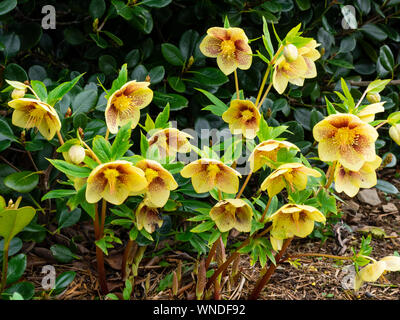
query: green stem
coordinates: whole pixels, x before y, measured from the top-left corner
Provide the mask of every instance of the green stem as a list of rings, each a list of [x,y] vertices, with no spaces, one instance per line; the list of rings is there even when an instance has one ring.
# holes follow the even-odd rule
[[[9,245],[10,241],[6,242],[8,243],[4,242],[3,260],[2,273],[2,277],[0,289],[0,294],[2,293],[5,288],[6,284],[7,275],[8,267],[8,255]]]

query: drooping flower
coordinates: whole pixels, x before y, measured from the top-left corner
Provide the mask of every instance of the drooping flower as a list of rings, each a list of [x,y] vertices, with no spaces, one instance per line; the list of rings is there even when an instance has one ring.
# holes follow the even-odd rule
[[[317,75],[314,61],[320,58],[320,53],[315,48],[320,45],[314,40],[312,40],[304,46],[298,49],[289,43],[284,49],[284,53],[276,61],[274,65],[274,69],[272,78],[273,86],[279,94],[282,94],[285,90],[289,82],[298,86],[303,86],[305,78],[313,78]]]
[[[153,98],[153,91],[147,87],[151,84],[148,82],[137,82],[134,80],[127,83],[109,97],[105,111],[105,115],[107,126],[110,132],[114,134],[118,133],[118,127],[122,126],[131,121],[131,127],[132,129],[136,127],[140,118],[140,109],[142,109],[149,105]]]
[[[267,190],[269,198],[271,198],[280,192],[285,187],[291,192],[303,190],[306,188],[307,184],[308,176],[319,177],[321,176],[320,172],[314,169],[309,168],[300,163],[288,163],[280,166],[267,177],[263,182],[260,187],[262,191]]]
[[[207,57],[216,58],[218,66],[224,74],[228,75],[235,71],[238,68],[244,70],[246,70],[250,68],[252,61],[252,51],[248,43],[248,39],[244,31],[240,28],[230,28],[212,27],[207,30],[207,36],[202,41],[199,47],[201,52]]]
[[[277,161],[277,155],[279,150],[283,148],[300,150],[297,146],[289,142],[284,141],[271,140],[273,139],[264,141],[257,145],[253,151],[250,155],[248,160],[250,163],[250,167],[252,172],[256,172],[265,165],[266,165],[274,169],[276,169],[273,163]]]
[[[383,106],[385,102],[381,102],[377,103],[371,104],[364,108],[356,114],[361,120],[368,123],[374,121],[376,112],[377,113],[384,112],[385,110]]]
[[[251,228],[251,221],[253,213],[251,207],[244,201],[240,199],[227,199],[219,201],[211,210],[210,215],[211,219],[215,222],[218,228],[222,232],[226,232],[234,228],[241,232],[250,232]]]
[[[135,166],[142,169],[145,174],[148,184],[145,190],[141,191],[146,193],[146,200],[148,205],[152,207],[163,207],[169,199],[170,194],[170,190],[175,190],[178,186],[172,174],[162,167],[158,162],[151,160],[141,160]]]
[[[396,256],[386,256],[379,261],[375,261],[369,264],[359,271],[355,278],[354,287],[356,291],[361,287],[364,282],[374,282],[378,280],[382,275],[386,271],[400,271],[400,257]]]
[[[50,141],[61,128],[61,123],[55,109],[49,105],[41,101],[28,98],[21,98],[10,101],[8,104],[14,111],[12,117],[12,121],[13,125],[26,129],[37,128],[44,138]]]
[[[191,145],[188,139],[194,139],[191,135],[174,128],[168,128],[157,131],[148,139],[149,147],[155,144],[158,148],[160,156],[164,158],[165,156],[174,157],[177,152],[182,153],[187,153],[191,151]]]
[[[377,179],[375,170],[381,165],[382,159],[377,155],[375,160],[371,162],[365,162],[359,171],[353,171],[349,170],[344,167],[339,163],[336,167],[334,175],[335,185],[335,189],[338,193],[345,192],[348,196],[353,197],[357,194],[360,188],[371,188],[377,184]]]
[[[398,123],[393,125],[392,125],[390,129],[389,130],[389,134],[393,141],[399,145],[400,145],[400,123]]]
[[[342,114],[338,113],[329,116],[315,125],[313,129],[313,135],[315,140],[319,142],[318,149],[319,158],[323,161],[334,161],[338,160],[343,166],[352,171],[358,171],[366,161],[374,161],[376,156],[375,149],[375,142],[378,136],[376,129],[363,121],[353,114]]]
[[[286,204],[270,216],[270,220],[272,221],[272,229],[270,235],[273,238],[271,244],[277,246],[273,248],[277,251],[282,240],[296,236],[303,238],[309,235],[314,230],[314,221],[325,223],[326,219],[324,215],[317,209],[311,206],[294,204]]]
[[[254,139],[256,135],[259,130],[259,127],[261,116],[258,110],[254,104],[249,100],[240,100],[236,99],[231,102],[230,106],[222,115],[222,119],[229,124],[230,131],[234,134],[243,134],[244,137],[248,139]]]
[[[157,228],[161,228],[162,224],[163,226],[163,221],[159,212],[157,208],[149,207],[146,202],[147,201],[142,201],[137,208],[135,213],[138,231],[144,228],[148,233],[153,233]]]
[[[232,194],[238,192],[240,173],[218,160],[203,158],[190,163],[181,170],[181,175],[186,178],[191,178],[194,190],[198,193],[208,192],[215,187],[221,191]]]
[[[134,166],[128,161],[119,160],[117,161],[111,162],[99,165],[92,171],[87,180],[86,199],[89,203],[96,203],[102,198],[111,203],[117,205],[119,205],[123,203],[131,193],[137,192],[146,188],[147,182],[144,171]]]

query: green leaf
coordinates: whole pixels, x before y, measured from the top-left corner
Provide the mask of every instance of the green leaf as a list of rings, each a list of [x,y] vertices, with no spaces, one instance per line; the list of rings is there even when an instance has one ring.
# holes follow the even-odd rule
[[[79,114],[83,113],[87,113],[93,108],[94,108],[98,99],[98,95],[97,90],[89,89],[91,90],[87,90],[83,91],[76,95],[71,105],[73,113],[72,117],[74,117]]]
[[[333,60],[327,60],[327,62],[335,66],[336,66],[348,69],[352,69],[355,67],[351,63],[345,60],[339,59],[335,59]]]
[[[0,118],[0,141],[7,140],[13,141],[17,141],[17,139],[14,135],[12,130],[8,124],[4,119]]]
[[[74,279],[76,275],[76,272],[72,271],[67,271],[62,273],[56,278],[55,285],[55,286],[52,292],[52,294],[54,294],[56,295],[60,293],[66,289],[72,282]]]
[[[386,193],[391,194],[398,194],[399,192],[399,191],[394,185],[389,182],[382,180],[378,179],[375,187],[380,190]]]
[[[204,222],[199,225],[198,225],[190,230],[193,233],[201,233],[210,230],[215,224],[215,222],[213,221],[207,221],[205,222]]]
[[[70,249],[63,245],[57,244],[54,245],[50,247],[50,249],[51,252],[54,257],[58,262],[63,263],[69,263],[73,261],[73,260],[77,258],[71,251]]]
[[[116,91],[120,89],[127,81],[128,77],[127,72],[127,64],[124,64],[119,72],[118,78],[113,81],[111,89],[109,90],[107,95],[104,97],[107,99]]]
[[[93,34],[95,33],[90,33],[89,35],[91,39],[95,42],[97,46],[104,49],[108,47],[108,42],[102,37],[101,37],[99,33]]]
[[[19,254],[9,260],[7,274],[7,278],[6,282],[8,285],[17,281],[20,279],[25,271],[27,264],[27,258],[25,254]]]
[[[379,59],[381,63],[384,68],[390,71],[394,71],[393,70],[395,63],[393,54],[391,50],[388,45],[384,45],[380,48]]]
[[[207,91],[206,91],[202,89],[197,88],[195,89],[201,92],[205,95],[206,95],[209,100],[220,110],[222,110],[226,111],[228,108],[228,106],[215,96]]]
[[[157,66],[151,69],[150,70],[148,76],[149,74],[151,84],[156,84],[161,82],[164,78],[165,74],[165,70],[164,66]]]
[[[135,28],[140,31],[146,34],[149,34],[152,30],[154,25],[151,13],[146,9],[142,7],[138,6],[133,6],[135,7],[131,8],[131,12],[133,16],[128,22]]]
[[[21,193],[27,193],[31,191],[38,185],[39,181],[39,177],[37,173],[35,172],[27,171],[23,171],[21,172],[17,172],[12,174],[8,176],[4,179],[4,184],[11,189]]]
[[[230,25],[229,21],[228,16],[225,16],[224,21],[224,28],[230,28]]]
[[[0,212],[0,236],[4,237],[5,244],[10,243],[11,239],[25,228],[32,220],[36,212],[34,208],[30,207],[24,207],[17,209],[6,209]]]
[[[176,94],[171,94],[163,93],[156,91],[155,90],[153,98],[153,102],[160,108],[164,108],[167,102],[168,103],[170,104],[170,109],[174,111],[179,110],[180,110],[187,107],[188,105],[188,100],[183,96]]]
[[[380,42],[384,41],[387,37],[387,35],[384,31],[374,24],[370,23],[364,25],[359,29],[362,31],[369,37],[375,40]]]
[[[168,5],[173,1],[171,0],[144,0],[139,3],[146,5],[150,7],[157,8],[162,8]]]
[[[104,0],[91,0],[90,4],[89,5],[89,13],[93,19],[94,19],[102,17],[105,12],[106,8],[106,4]]]
[[[193,71],[188,71],[192,74],[194,74],[194,80],[204,85],[211,86],[219,86],[223,84],[228,82],[228,78],[223,72],[216,68],[208,67]]]
[[[147,139],[145,135],[141,132],[141,136],[140,145],[141,155],[145,157],[147,153],[148,147],[149,149],[149,144]]]
[[[25,281],[24,282],[20,282],[16,283],[7,289],[5,292],[6,293],[12,296],[14,293],[18,293],[22,296],[24,300],[29,300],[34,296],[34,292],[35,288],[33,284],[33,283]]]
[[[62,160],[55,160],[47,159],[55,168],[64,173],[71,176],[76,177],[85,178],[89,176],[91,172],[91,169],[86,167],[80,167]]]
[[[168,123],[170,112],[170,106],[168,102],[167,104],[162,112],[160,112],[155,121],[155,128],[164,128],[168,127]]]
[[[105,163],[110,161],[112,152],[110,142],[106,141],[104,137],[97,135],[93,140],[93,151],[97,156],[102,163]]]
[[[44,201],[48,199],[56,199],[69,197],[76,194],[76,190],[68,189],[61,189],[57,190],[52,190],[47,193],[42,197],[41,201]]]
[[[63,208],[59,217],[58,222],[58,230],[75,225],[80,219],[81,215],[81,209],[77,208],[77,209],[71,211],[67,208]]]
[[[9,63],[4,71],[4,78],[6,79],[20,81],[22,82],[28,80],[28,76],[24,69],[20,66],[19,65],[14,63]],[[11,48],[9,47],[5,46],[8,48]]]
[[[179,49],[179,48],[172,44],[168,43],[165,43],[161,45],[161,51],[163,56],[167,62],[174,66],[183,66],[185,62],[185,60],[182,55]]]
[[[296,0],[296,3],[301,11],[303,11],[307,10],[311,7],[311,3],[310,0]]]
[[[0,4],[0,16],[3,15],[4,15],[13,10],[17,5],[17,0],[3,0]]]
[[[76,84],[83,75],[84,74],[80,74],[80,75],[76,77],[72,80],[68,82],[65,82],[61,84],[51,91],[50,92],[48,96],[47,103],[54,107],[55,103],[62,99],[64,95],[70,91]]]
[[[170,77],[169,76],[167,80],[172,89],[180,93],[184,93],[186,90],[186,86],[185,84],[180,77],[174,76]]]
[[[110,156],[111,160],[116,160],[124,156],[125,154],[129,149],[132,145],[129,142],[131,135],[131,123],[128,123],[120,128],[115,138],[111,147],[111,154]]]
[[[269,54],[271,59],[272,59],[274,54],[274,50],[270,36],[269,30],[268,29],[268,25],[266,20],[263,15],[262,20],[263,18],[263,42],[266,49]]]
[[[390,79],[386,79],[382,80],[378,79],[369,84],[366,90],[367,93],[380,93],[391,80]]]
[[[43,82],[36,80],[31,80],[31,84],[32,88],[36,93],[39,96],[40,100],[45,101],[47,100],[47,89]]]

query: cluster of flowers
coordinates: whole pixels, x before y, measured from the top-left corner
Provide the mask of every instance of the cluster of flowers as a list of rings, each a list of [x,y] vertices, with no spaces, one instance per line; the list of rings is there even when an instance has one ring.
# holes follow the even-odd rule
[[[260,189],[268,193],[269,201],[284,189],[289,193],[306,189],[309,177],[321,178],[320,172],[300,162],[279,163],[277,157],[281,149],[301,151],[296,145],[286,141],[269,139],[256,145],[249,158],[251,171],[240,192],[239,185],[240,173],[221,161],[204,157],[188,164],[180,171],[182,177],[191,179],[194,190],[198,193],[209,192],[215,188],[219,191],[219,200],[210,211],[210,216],[222,233],[234,229],[243,232],[251,232],[253,210],[248,200],[241,197],[243,190],[252,174],[268,166],[272,172],[261,184]],[[102,199],[114,205],[122,205],[129,196],[143,194],[143,200],[136,209],[137,227],[151,233],[163,223],[158,210],[167,204],[171,192],[179,187],[171,173],[155,160],[144,159],[134,164],[123,159],[102,164],[86,144],[78,143],[63,153],[65,161],[86,167],[84,160],[87,155],[99,163],[86,178],[70,177],[78,191],[86,184],[86,199],[88,203],[96,203]],[[333,113],[313,127],[313,135],[318,144],[319,160],[333,162],[326,176],[334,177],[336,191],[345,193],[352,197],[362,188],[370,188],[377,183],[375,170],[380,166],[382,159],[375,153],[375,142],[378,136],[377,130],[368,123],[374,120],[375,113],[384,111],[383,102],[378,101],[352,113]],[[315,62],[321,56],[316,48],[320,45],[313,39],[301,38],[296,31],[291,37],[297,41],[282,43],[268,65],[272,70],[271,83],[264,96],[266,96],[272,85],[280,95],[284,92],[289,83],[302,86],[305,79],[317,76]],[[216,58],[219,68],[227,75],[234,73],[237,81],[236,69],[249,69],[252,62],[252,52],[246,35],[241,28],[209,28],[199,48],[205,56]],[[116,134],[120,128],[130,122],[132,130],[139,124],[140,110],[149,105],[153,98],[153,92],[149,87],[150,82],[138,82],[134,80],[126,83],[109,97],[105,113],[106,122],[109,133]],[[273,249],[279,252],[285,239],[308,236],[313,230],[315,221],[325,223],[327,217],[315,207],[288,202],[270,216],[268,221],[272,223],[270,238]],[[60,135],[61,122],[54,108],[39,99],[23,98],[28,87],[35,94],[30,87],[21,85],[13,94],[13,99],[8,105],[15,109],[11,120],[14,125],[27,129],[36,127],[45,139],[52,140],[56,133]],[[260,129],[262,99],[257,98],[256,102],[240,98],[238,93],[222,116],[232,133],[242,135],[247,139],[255,139]],[[175,157],[176,153],[187,153],[193,149],[189,141],[192,136],[173,128],[158,129],[148,140],[149,146],[155,145],[163,157]],[[381,268],[392,269],[390,260]],[[396,136],[397,129],[393,129],[391,136]],[[260,222],[264,223],[265,211]]]

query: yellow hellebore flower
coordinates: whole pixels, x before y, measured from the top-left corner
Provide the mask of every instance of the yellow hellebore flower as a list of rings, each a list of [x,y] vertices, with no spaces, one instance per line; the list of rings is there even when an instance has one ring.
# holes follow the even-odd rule
[[[154,144],[158,146],[160,156],[164,157],[168,156],[171,157],[175,156],[177,152],[182,153],[187,153],[191,151],[191,145],[187,139],[193,139],[193,137],[186,133],[174,128],[165,128],[167,129],[160,130],[156,132],[149,138],[148,142],[150,147]]]
[[[347,169],[340,164],[337,165],[335,169],[334,180],[335,178],[335,190],[340,193],[341,192],[345,192],[348,196],[353,197],[357,194],[360,188],[371,188],[377,184],[377,179],[375,170],[381,165],[382,159],[377,155],[375,160],[371,162],[365,162],[359,171],[352,171]]]
[[[25,98],[21,98],[10,101],[8,104],[11,108],[15,109],[12,116],[12,121],[13,125],[23,128],[28,129],[36,127],[45,139],[51,140],[54,136],[61,128],[61,123],[55,109],[49,105],[38,100]]]
[[[374,282],[378,280],[382,274],[386,271],[400,271],[400,257],[394,256],[387,256],[378,261],[376,261],[367,265],[367,266],[360,270],[360,272],[356,275],[355,279],[354,288],[356,291],[362,286],[363,282]]]
[[[288,163],[280,166],[267,177],[263,182],[260,187],[262,191],[268,190],[268,196],[271,198],[280,192],[285,187],[291,192],[303,190],[306,188],[307,184],[308,176],[319,177],[322,175],[316,170],[307,167],[300,163]]]
[[[212,27],[207,30],[207,36],[202,41],[199,47],[200,50],[206,57],[217,58],[217,63],[219,68],[225,75],[229,75],[238,68],[244,70],[246,70],[250,68],[252,61],[252,51],[248,43],[248,39],[244,31],[240,28],[230,28]]]
[[[211,219],[215,222],[220,232],[226,232],[234,228],[241,232],[251,232],[251,221],[253,212],[250,206],[244,201],[240,199],[227,199],[220,201],[211,209],[210,214]]]
[[[157,208],[150,207],[148,206],[146,201],[142,201],[139,205],[135,212],[137,225],[138,230],[141,230],[143,228],[149,233],[153,233],[157,228],[161,228],[162,224],[163,226],[163,221],[159,212]]]
[[[266,165],[274,169],[276,169],[273,163],[277,161],[277,155],[279,150],[283,148],[301,150],[297,146],[289,142],[284,141],[271,140],[273,139],[264,141],[257,145],[253,151],[250,155],[248,160],[250,163],[250,167],[252,172],[256,172],[265,165]]]
[[[256,137],[256,133],[259,131],[259,127],[261,116],[258,110],[255,105],[251,101],[247,100],[236,100],[231,101],[230,107],[222,114],[222,119],[229,124],[229,128],[232,134],[243,134],[244,137],[248,139],[253,139]]]
[[[232,194],[238,192],[240,173],[230,167],[229,167],[220,161],[212,159],[199,159],[188,164],[180,172],[183,177],[187,178],[191,178],[194,190],[198,193],[208,192],[215,187],[223,192]]]
[[[108,100],[105,115],[107,126],[110,132],[114,134],[118,133],[118,127],[125,125],[130,121],[132,122],[132,129],[136,127],[140,118],[140,109],[142,109],[149,105],[153,98],[153,91],[147,87],[151,84],[148,82],[137,82],[134,80],[125,84],[118,90],[114,92]]]
[[[151,160],[140,160],[136,165],[136,167],[140,168],[145,174],[148,184],[145,190],[143,190],[140,193],[146,192],[146,200],[148,205],[152,207],[163,207],[169,199],[170,194],[170,190],[175,190],[178,186],[172,174],[162,167],[158,162]]]
[[[374,161],[376,157],[375,148],[375,142],[378,136],[376,129],[363,121],[353,114],[346,114],[338,113],[329,116],[315,125],[313,129],[313,137],[319,142],[318,149],[319,158],[323,161],[338,161],[346,168],[353,171],[358,171],[366,161]]]
[[[286,49],[288,53],[281,55],[276,61],[274,65],[273,78],[273,86],[279,94],[282,94],[285,90],[289,82],[298,86],[303,86],[305,78],[313,78],[317,76],[316,67],[314,62],[321,57],[320,53],[315,48],[320,45],[314,40],[312,40],[304,46],[298,49],[294,46],[290,44],[288,45],[289,49],[284,48],[284,54]],[[295,48],[298,51],[295,53]]]
[[[377,113],[384,112],[385,110],[383,106],[385,102],[377,102],[379,103],[374,103],[367,106],[360,111],[356,114],[361,120],[368,123],[374,121],[375,119],[375,114]]]
[[[147,181],[145,177],[145,173],[140,169],[134,166],[128,161],[119,160],[117,161],[111,162],[99,165],[92,171],[87,180],[86,199],[89,203],[96,203],[102,198],[113,204],[118,205],[122,204],[132,192],[137,192],[146,188],[147,184]]]
[[[279,250],[279,245],[281,245],[282,240],[296,236],[303,238],[309,235],[314,230],[314,221],[325,223],[326,219],[324,215],[317,209],[311,206],[294,204],[286,204],[279,209],[275,213],[271,215],[270,219],[272,222],[272,229],[270,234],[271,245],[275,245],[274,250]]]
[[[392,125],[390,129],[389,130],[389,134],[392,139],[399,145],[400,145],[400,123],[398,123],[393,125]]]

